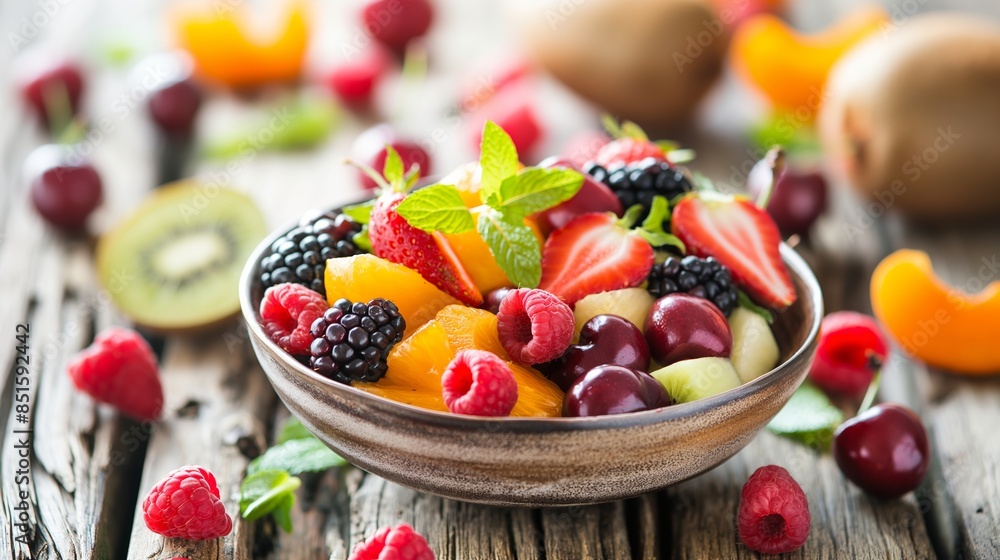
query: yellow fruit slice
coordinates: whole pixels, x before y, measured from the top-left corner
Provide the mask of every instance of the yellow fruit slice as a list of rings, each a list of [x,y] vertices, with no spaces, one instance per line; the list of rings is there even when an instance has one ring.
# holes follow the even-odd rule
[[[446,306],[461,303],[428,282],[417,272],[405,266],[387,261],[373,255],[366,254],[327,260],[325,276],[325,286],[328,299],[331,304],[341,297],[356,302],[367,302],[376,297],[391,300],[399,309],[406,322],[405,338],[409,336]]]
[[[484,296],[489,292],[498,288],[515,286],[500,267],[486,243],[479,234],[477,230],[471,230],[457,234],[445,234],[448,244],[478,289]],[[535,220],[529,217],[524,219],[524,223],[531,227],[541,247],[544,242],[544,238]],[[479,215],[490,208],[481,205],[470,209],[474,222],[478,223]]]
[[[497,328],[498,321],[496,315],[485,310],[472,308],[456,305],[450,305],[442,309],[437,315],[435,319],[445,330],[451,349],[456,352],[466,349],[478,349],[492,352],[506,361],[510,361],[499,340]]]

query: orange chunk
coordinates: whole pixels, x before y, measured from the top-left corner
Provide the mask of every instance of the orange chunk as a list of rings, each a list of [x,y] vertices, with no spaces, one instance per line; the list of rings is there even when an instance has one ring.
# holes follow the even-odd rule
[[[900,250],[886,257],[873,272],[871,283],[871,299],[875,315],[900,346],[913,356],[930,365],[957,373],[982,375],[1000,373],[1000,354],[997,350],[997,334],[1000,330],[1000,281],[994,281],[977,294],[968,294],[945,284],[935,275],[928,254],[913,250]]]
[[[489,292],[498,288],[514,286],[497,262],[489,247],[476,230],[472,230],[457,234],[449,234],[445,236],[452,250],[481,293],[485,296]],[[531,228],[539,242],[539,248],[543,244],[544,239],[538,226],[533,218],[529,217],[523,222]],[[478,223],[480,213],[489,210],[487,206],[480,205],[470,210],[474,221]]]
[[[509,358],[500,342],[497,329],[498,321],[496,315],[485,310],[455,305],[450,305],[442,309],[438,314],[435,319],[445,330],[451,348],[456,352],[467,349],[477,349],[489,351],[509,362]]]
[[[366,302],[379,297],[392,301],[399,309],[406,322],[406,331],[403,337],[408,337],[422,325],[433,318],[441,308],[460,302],[427,281],[417,272],[405,266],[391,262],[369,254],[337,258],[327,260],[325,276],[325,287],[330,304],[340,298],[346,298],[355,302],[359,301]]]

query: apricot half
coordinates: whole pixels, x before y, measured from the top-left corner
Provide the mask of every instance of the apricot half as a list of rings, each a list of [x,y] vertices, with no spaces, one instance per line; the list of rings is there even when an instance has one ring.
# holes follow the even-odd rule
[[[912,250],[900,250],[886,257],[874,271],[871,282],[871,299],[875,315],[900,346],[911,355],[932,366],[962,374],[983,374],[1000,373],[1000,354],[997,350],[997,337],[1000,332],[1000,281],[994,281],[977,294],[968,294],[946,284],[935,275],[929,257],[923,252]],[[995,270],[981,270],[977,280],[995,275]]]

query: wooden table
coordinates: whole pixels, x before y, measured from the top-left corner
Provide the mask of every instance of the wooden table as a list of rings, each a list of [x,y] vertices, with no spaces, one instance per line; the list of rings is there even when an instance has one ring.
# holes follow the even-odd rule
[[[736,537],[735,520],[741,486],[756,467],[774,462],[788,468],[809,497],[813,526],[807,544],[790,558],[1000,558],[1000,379],[970,381],[932,371],[896,356],[887,368],[881,398],[908,404],[920,412],[930,432],[934,454],[931,472],[918,492],[889,503],[870,498],[844,480],[830,457],[765,432],[734,458],[709,473],[658,494],[604,505],[545,510],[503,509],[466,504],[417,493],[350,467],[304,478],[294,513],[294,534],[282,534],[269,522],[247,523],[238,519],[229,537],[200,544],[162,538],[145,529],[136,504],[163,474],[184,464],[204,464],[216,473],[229,513],[238,518],[238,489],[247,463],[273,440],[275,428],[287,416],[252,356],[243,326],[235,323],[214,336],[166,339],[159,346],[168,418],[154,426],[127,421],[74,390],[64,371],[66,360],[108,325],[126,323],[95,282],[90,240],[62,237],[43,226],[30,207],[19,169],[27,153],[44,140],[20,110],[0,115],[0,325],[11,342],[17,323],[31,324],[31,400],[33,409],[28,542],[15,541],[17,447],[14,412],[11,407],[13,344],[0,345],[1,428],[0,477],[4,530],[0,532],[0,558],[195,558],[343,559],[356,544],[384,525],[405,520],[426,536],[440,559],[718,558],[755,557]],[[984,261],[995,263],[1000,246],[998,231],[921,230],[859,202],[838,188],[833,210],[819,225],[811,242],[798,245],[821,279],[828,309],[869,310],[867,282],[875,262],[893,248],[906,246],[929,250],[941,275],[958,286],[969,286]],[[158,182],[159,149],[140,106],[122,116],[114,103],[128,88],[124,70],[94,65],[88,107],[90,115],[112,119],[113,131],[93,142],[93,158],[105,179],[106,203],[95,220],[93,231],[103,231],[137,204]],[[341,162],[351,138],[367,123],[350,121],[331,140],[313,152],[288,155],[257,153],[230,182],[255,197],[274,226],[298,216],[309,206],[332,206],[356,195],[354,179]],[[93,51],[101,39],[141,21],[154,29],[159,1],[80,0],[66,4],[38,33],[41,41]],[[436,70],[424,88],[401,87],[423,111],[401,119],[416,134],[433,129],[453,99],[454,73],[468,53],[454,48],[435,58]],[[681,139],[702,155],[694,166],[722,183],[748,156],[737,136],[709,125]],[[488,25],[494,8],[452,0],[443,26],[469,45],[494,44],[504,32]],[[442,169],[472,156],[460,128],[449,128],[434,154]],[[40,9],[35,3],[0,1],[0,25],[5,37]],[[707,122],[721,122],[734,105],[736,86],[728,79],[706,108]],[[223,122],[239,102],[221,95],[206,105],[204,130]],[[571,132],[564,103],[547,115],[556,146]],[[325,7],[321,19],[335,33],[345,32],[349,19],[337,17],[344,9]],[[220,163],[192,162],[187,172],[207,177],[221,169]],[[11,90],[0,88],[2,107],[15,107]],[[802,15],[805,20],[830,17],[816,7]],[[12,54],[6,47],[0,54],[0,66],[7,69]],[[461,31],[466,22],[478,22],[480,29]],[[859,235],[846,238],[847,224]]]

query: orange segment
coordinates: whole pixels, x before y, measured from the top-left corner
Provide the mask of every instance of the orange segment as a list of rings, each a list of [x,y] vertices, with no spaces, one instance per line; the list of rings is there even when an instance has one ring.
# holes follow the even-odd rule
[[[486,311],[449,305],[435,319],[428,322],[410,337],[403,341],[389,353],[387,374],[376,383],[356,383],[354,387],[395,401],[433,410],[446,411],[441,389],[441,377],[457,351],[472,348],[491,351],[497,347],[502,352],[496,333],[496,318]],[[511,416],[553,417],[561,414],[563,394],[558,387],[535,370],[507,362],[518,384],[518,399]],[[506,358],[505,353],[498,356]]]
[[[471,230],[458,234],[446,234],[447,241],[465,270],[471,277],[476,286],[483,295],[498,288],[514,286],[497,263],[488,246],[476,230]],[[534,218],[529,217],[525,219],[525,224],[531,227],[537,238],[540,246],[545,241]],[[489,209],[481,205],[470,210],[474,221],[478,222],[479,214]]]
[[[822,32],[811,35],[800,34],[775,15],[763,14],[749,18],[735,33],[731,48],[733,65],[746,82],[757,86],[777,107],[799,113],[814,114],[819,107],[826,78],[835,62],[848,50],[863,39],[875,33],[890,20],[882,8],[874,7],[857,11]]]
[[[454,185],[457,189],[465,205],[470,209],[483,204],[479,192],[480,188],[481,170],[478,162],[469,162],[456,169],[441,179],[440,183],[447,185]]]
[[[930,365],[955,372],[967,374],[983,374],[1000,373],[1000,353],[996,351],[997,334],[1000,330],[1000,281],[994,281],[977,294],[967,294],[947,285],[935,275],[929,258],[925,253],[912,250],[900,250],[886,257],[874,271],[871,283],[871,299],[874,312],[885,328],[908,353]]]
[[[405,266],[387,261],[373,255],[366,254],[349,257],[335,258],[327,261],[325,276],[325,287],[330,304],[340,298],[365,302],[378,297],[388,299],[397,305],[406,322],[405,336],[409,336],[425,323],[431,320],[442,307],[460,302],[423,279],[420,274]]]
[[[280,4],[280,13],[269,20],[278,23],[269,27],[267,36],[252,31],[248,16],[261,14],[249,14],[245,6],[229,7],[221,10],[203,3],[187,2],[177,5],[170,11],[169,20],[179,45],[191,55],[199,75],[211,81],[238,88],[292,80],[300,76],[309,39],[309,30],[305,1],[289,0]]]

